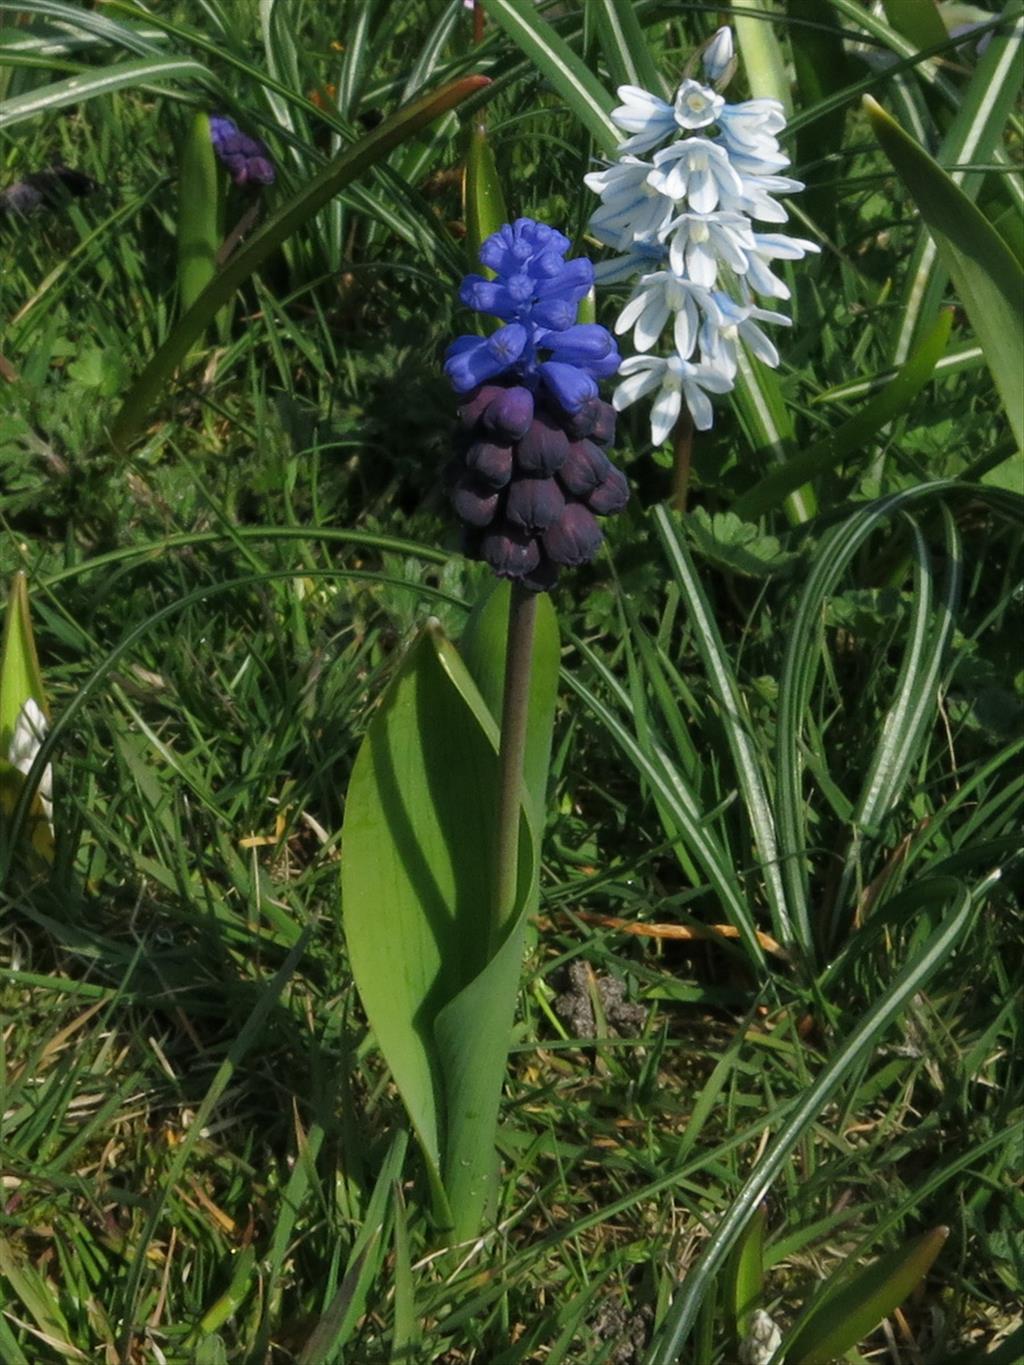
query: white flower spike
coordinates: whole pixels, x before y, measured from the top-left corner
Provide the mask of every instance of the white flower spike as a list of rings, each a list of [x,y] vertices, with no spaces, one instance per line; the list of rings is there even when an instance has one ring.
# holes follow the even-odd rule
[[[18,714],[9,749],[8,762],[24,776],[28,775],[47,733],[48,725],[45,715],[36,701],[29,696],[23,704]],[[37,790],[46,820],[52,830],[52,766],[47,763],[40,778]]]
[[[672,104],[636,86],[619,87],[620,105],[611,117],[630,136],[620,149],[618,162],[585,177],[585,183],[602,199],[589,224],[594,234],[620,254],[596,266],[595,279],[602,284],[640,278],[616,323],[617,333],[632,333],[637,355],[624,359],[619,372],[624,378],[613,399],[618,410],[654,392],[650,432],[656,445],[666,440],[685,403],[698,430],[710,428],[714,415],[708,393],[725,393],[735,384],[741,345],[768,366],[778,366],[780,354],[759,323],[790,325],[786,315],[760,307],[755,296],[784,301],[790,289],[770,268],[775,260],[794,261],[820,249],[812,242],[756,227],[787,222],[787,211],[775,196],[798,192],[804,185],[784,173],[791,163],[778,140],[785,127],[784,107],[775,99],[753,99],[729,105],[720,93],[736,65],[731,29],[719,28],[700,53],[706,84],[687,73]],[[674,353],[665,357],[653,354],[670,322]],[[650,163],[631,154],[652,152]]]

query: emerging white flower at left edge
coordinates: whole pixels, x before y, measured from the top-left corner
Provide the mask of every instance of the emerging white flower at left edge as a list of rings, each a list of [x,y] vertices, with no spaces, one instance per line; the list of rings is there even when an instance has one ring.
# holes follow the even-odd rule
[[[8,759],[12,766],[24,776],[28,775],[48,730],[48,723],[42,710],[35,700],[29,697],[22,706],[16,721],[11,741]],[[37,790],[45,817],[52,833],[52,765],[47,764],[40,778]]]
[[[613,406],[620,411],[657,387],[659,391],[651,410],[651,429],[653,444],[660,445],[668,438],[679,417],[684,399],[696,428],[702,431],[710,429],[713,423],[713,408],[704,390],[716,393],[728,392],[733,386],[732,381],[719,371],[703,364],[694,364],[676,355],[667,358],[639,355],[624,359],[619,372],[625,378],[613,395]]]
[[[619,154],[648,151],[674,133],[677,127],[675,112],[672,105],[637,86],[624,85],[617,88],[617,95],[624,102],[611,111],[610,117],[618,127],[634,135],[619,146]]]

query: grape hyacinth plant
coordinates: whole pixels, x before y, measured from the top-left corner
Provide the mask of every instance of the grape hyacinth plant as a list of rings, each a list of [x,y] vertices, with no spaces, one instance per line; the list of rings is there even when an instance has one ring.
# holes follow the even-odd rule
[[[593,283],[594,269],[587,257],[565,258],[570,239],[545,224],[522,217],[488,237],[478,256],[495,278],[469,273],[462,282],[459,298],[467,307],[498,319],[503,325],[488,336],[461,335],[447,349],[444,371],[460,399],[457,453],[447,472],[451,500],[466,529],[466,552],[487,562],[499,577],[511,579],[530,592],[548,591],[556,582],[560,569],[591,561],[603,541],[597,518],[621,511],[628,499],[627,481],[605,453],[615,437],[615,411],[599,397],[597,380],[615,375],[621,362],[613,337],[603,326],[576,322],[578,305]]]
[[[599,284],[640,278],[615,324],[616,334],[632,333],[636,353],[621,362],[622,381],[611,400],[617,412],[657,390],[651,413],[651,436],[657,446],[668,438],[685,408],[698,431],[711,428],[714,417],[710,395],[728,392],[735,384],[741,344],[769,367],[779,365],[779,352],[759,324],[790,325],[784,313],[761,306],[757,298],[788,300],[790,290],[771,268],[776,260],[795,260],[819,249],[815,242],[756,227],[784,223],[788,213],[775,196],[800,191],[804,185],[784,174],[790,163],[778,144],[786,117],[777,99],[754,99],[730,105],[721,93],[736,69],[730,28],[722,27],[700,54],[705,82],[685,73],[672,104],[636,86],[620,86],[612,121],[628,134],[614,163],[585,177],[585,182],[603,201],[588,224],[593,234],[620,254],[595,268]],[[672,350],[664,356],[653,352],[671,322]]]

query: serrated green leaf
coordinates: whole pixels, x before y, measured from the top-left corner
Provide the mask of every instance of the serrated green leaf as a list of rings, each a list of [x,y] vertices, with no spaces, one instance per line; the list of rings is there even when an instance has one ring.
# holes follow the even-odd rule
[[[851,1274],[838,1274],[794,1330],[784,1349],[787,1365],[826,1365],[858,1344],[886,1317],[906,1299],[923,1279],[941,1250],[949,1234],[949,1228],[939,1227],[923,1234],[909,1245],[895,1250]]]
[[[983,350],[1018,443],[1024,445],[1024,324],[1019,303],[1024,293],[1024,272],[1008,246],[970,199],[949,176],[873,99],[865,96],[865,105],[877,138],[916,203],[936,243],[937,250],[953,280]]]
[[[745,521],[734,511],[710,514],[701,506],[685,517],[684,525],[688,535],[701,555],[722,569],[751,577],[766,577],[787,566],[796,557],[793,553],[784,551],[777,536],[763,533],[758,525]]]

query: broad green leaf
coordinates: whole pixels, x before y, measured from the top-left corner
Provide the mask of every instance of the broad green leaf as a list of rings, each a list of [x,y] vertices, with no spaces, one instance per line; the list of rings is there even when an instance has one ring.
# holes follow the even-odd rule
[[[485,1211],[493,1168],[494,1131],[519,972],[523,916],[518,912],[493,954],[489,953],[491,903],[496,856],[497,728],[459,656],[434,622],[415,639],[370,725],[357,757],[347,794],[342,839],[342,913],[353,974],[363,1005],[420,1141],[434,1190],[437,1217],[450,1223],[456,1239],[475,1235]],[[532,892],[531,837],[521,837],[519,902]]]
[[[858,1344],[912,1293],[928,1272],[948,1237],[948,1227],[938,1227],[851,1274],[839,1273],[797,1326],[784,1348],[787,1365],[826,1365]]]
[[[180,163],[177,239],[180,311],[186,312],[216,273],[216,257],[221,238],[220,225],[220,186],[216,157],[211,140],[209,116],[204,112],[193,116],[183,142]]]
[[[749,1331],[750,1318],[761,1302],[764,1276],[763,1251],[767,1206],[764,1202],[755,1209],[747,1226],[738,1240],[730,1261],[726,1277],[726,1305],[731,1320],[730,1325],[738,1337],[745,1337]]]
[[[9,99],[0,108],[0,130],[4,130],[38,115],[127,88],[147,88],[167,81],[190,77],[210,87],[212,80],[209,70],[199,62],[187,57],[174,58],[155,57],[129,62],[122,62],[103,68],[85,67],[80,74]]]
[[[220,308],[231,300],[237,288],[277,249],[346,186],[411,135],[488,83],[487,77],[469,75],[414,100],[383,121],[374,131],[344,150],[291,201],[276,212],[220,270],[173,329],[134,384],[113,425],[111,440],[116,450],[124,451],[136,436],[166,382]]]
[[[790,25],[789,36],[802,111],[812,112],[819,103],[848,84],[851,77],[851,62],[844,50],[838,17],[831,13],[826,0],[786,0],[786,13],[793,19],[807,21]],[[840,105],[801,129],[796,138],[796,164],[801,166],[801,177],[809,186],[805,202],[810,217],[819,224],[828,236],[832,236],[839,200],[831,188],[816,189],[815,181],[834,177],[834,167],[828,163],[841,149],[846,117],[846,105]],[[831,29],[823,20],[834,20]]]
[[[1019,303],[1024,295],[1024,272],[1005,242],[953,180],[873,99],[865,96],[865,105],[877,138],[905,184],[935,240],[938,253],[948,269],[986,357],[1018,443],[1024,446],[1024,320]]]
[[[893,28],[915,45],[918,49],[923,50],[945,41],[948,35],[937,9],[931,4],[921,4],[919,0],[883,0],[886,17]]]
[[[600,148],[607,153],[613,153],[623,137],[608,115],[616,102],[586,64],[539,14],[531,0],[480,0],[488,15],[502,28],[549,82],[584,126],[591,132]]]
[[[705,1245],[697,1261],[690,1266],[653,1345],[645,1365],[676,1365],[705,1297],[755,1209],[760,1204],[807,1130],[848,1076],[868,1061],[881,1038],[899,1017],[906,1005],[951,955],[975,916],[975,897],[951,877],[920,884],[935,904],[951,905],[938,929],[911,955],[872,1008],[837,1049],[787,1117]]]
[[[735,502],[733,510],[741,518],[751,519],[762,515],[805,482],[828,471],[852,454],[863,449],[867,442],[893,420],[908,410],[915,397],[930,380],[948,342],[953,318],[953,310],[946,310],[915,353],[897,373],[885,389],[833,433],[791,457],[786,463],[775,468]]]

